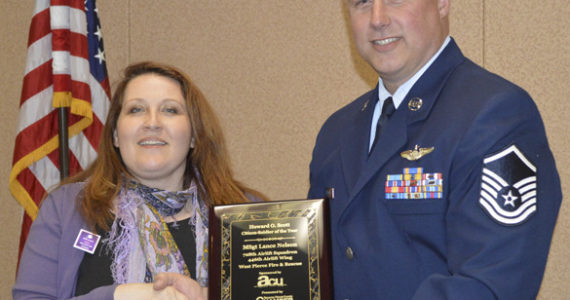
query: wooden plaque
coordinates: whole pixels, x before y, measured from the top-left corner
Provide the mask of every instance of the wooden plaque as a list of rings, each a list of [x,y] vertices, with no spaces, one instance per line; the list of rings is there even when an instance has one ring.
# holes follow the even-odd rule
[[[216,206],[210,209],[209,224],[209,299],[233,300],[240,299],[265,300],[303,300],[332,299],[331,262],[328,216],[328,199],[313,199],[311,200],[290,200]]]

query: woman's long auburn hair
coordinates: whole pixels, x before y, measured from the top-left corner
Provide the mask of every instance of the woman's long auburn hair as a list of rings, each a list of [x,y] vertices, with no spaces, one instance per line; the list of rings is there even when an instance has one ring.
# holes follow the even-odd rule
[[[233,178],[230,162],[221,128],[217,119],[212,109],[201,92],[182,71],[174,67],[155,62],[140,62],[128,66],[124,71],[123,77],[119,82],[113,95],[111,105],[100,141],[97,158],[86,170],[69,179],[65,183],[86,181],[82,194],[78,199],[78,208],[87,223],[91,226],[108,230],[113,217],[112,211],[113,199],[118,195],[124,180],[123,174],[128,178],[132,178],[122,161],[119,150],[113,144],[113,136],[122,107],[126,88],[130,81],[138,76],[145,74],[153,74],[173,79],[179,83],[187,105],[191,128],[191,133],[194,140],[194,148],[189,150],[184,181],[185,188],[194,180],[202,184],[197,184],[200,197],[208,206],[223,204],[239,203],[248,202],[247,194],[266,200],[262,194],[248,188]]]

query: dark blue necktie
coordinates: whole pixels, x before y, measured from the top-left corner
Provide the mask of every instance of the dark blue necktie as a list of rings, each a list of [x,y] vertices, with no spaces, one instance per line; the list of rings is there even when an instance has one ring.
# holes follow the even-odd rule
[[[376,127],[376,131],[372,146],[370,150],[369,154],[372,153],[372,152],[380,137],[384,128],[391,116],[394,112],[396,110],[393,103],[392,97],[388,97],[384,102],[382,108],[381,114]]]

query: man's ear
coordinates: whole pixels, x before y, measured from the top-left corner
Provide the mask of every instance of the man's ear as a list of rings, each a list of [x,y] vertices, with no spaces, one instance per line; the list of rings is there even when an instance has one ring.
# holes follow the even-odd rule
[[[450,9],[450,1],[452,0],[438,0],[438,8],[441,19],[442,18],[448,17]]]

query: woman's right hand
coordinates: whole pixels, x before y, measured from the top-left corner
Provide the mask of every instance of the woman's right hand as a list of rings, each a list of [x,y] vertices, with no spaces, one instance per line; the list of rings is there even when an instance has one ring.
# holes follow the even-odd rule
[[[128,300],[132,299],[151,300],[192,300],[187,297],[172,286],[167,286],[159,290],[155,290],[152,283],[130,283],[128,284],[122,284],[118,286],[115,290],[114,295],[114,300]]]
[[[198,282],[194,280],[187,276],[181,274],[175,273],[166,272],[157,274],[154,278],[154,290],[161,290],[167,288],[174,288],[178,291],[182,293],[190,300],[207,300],[208,296],[208,291],[207,287],[201,287]]]

